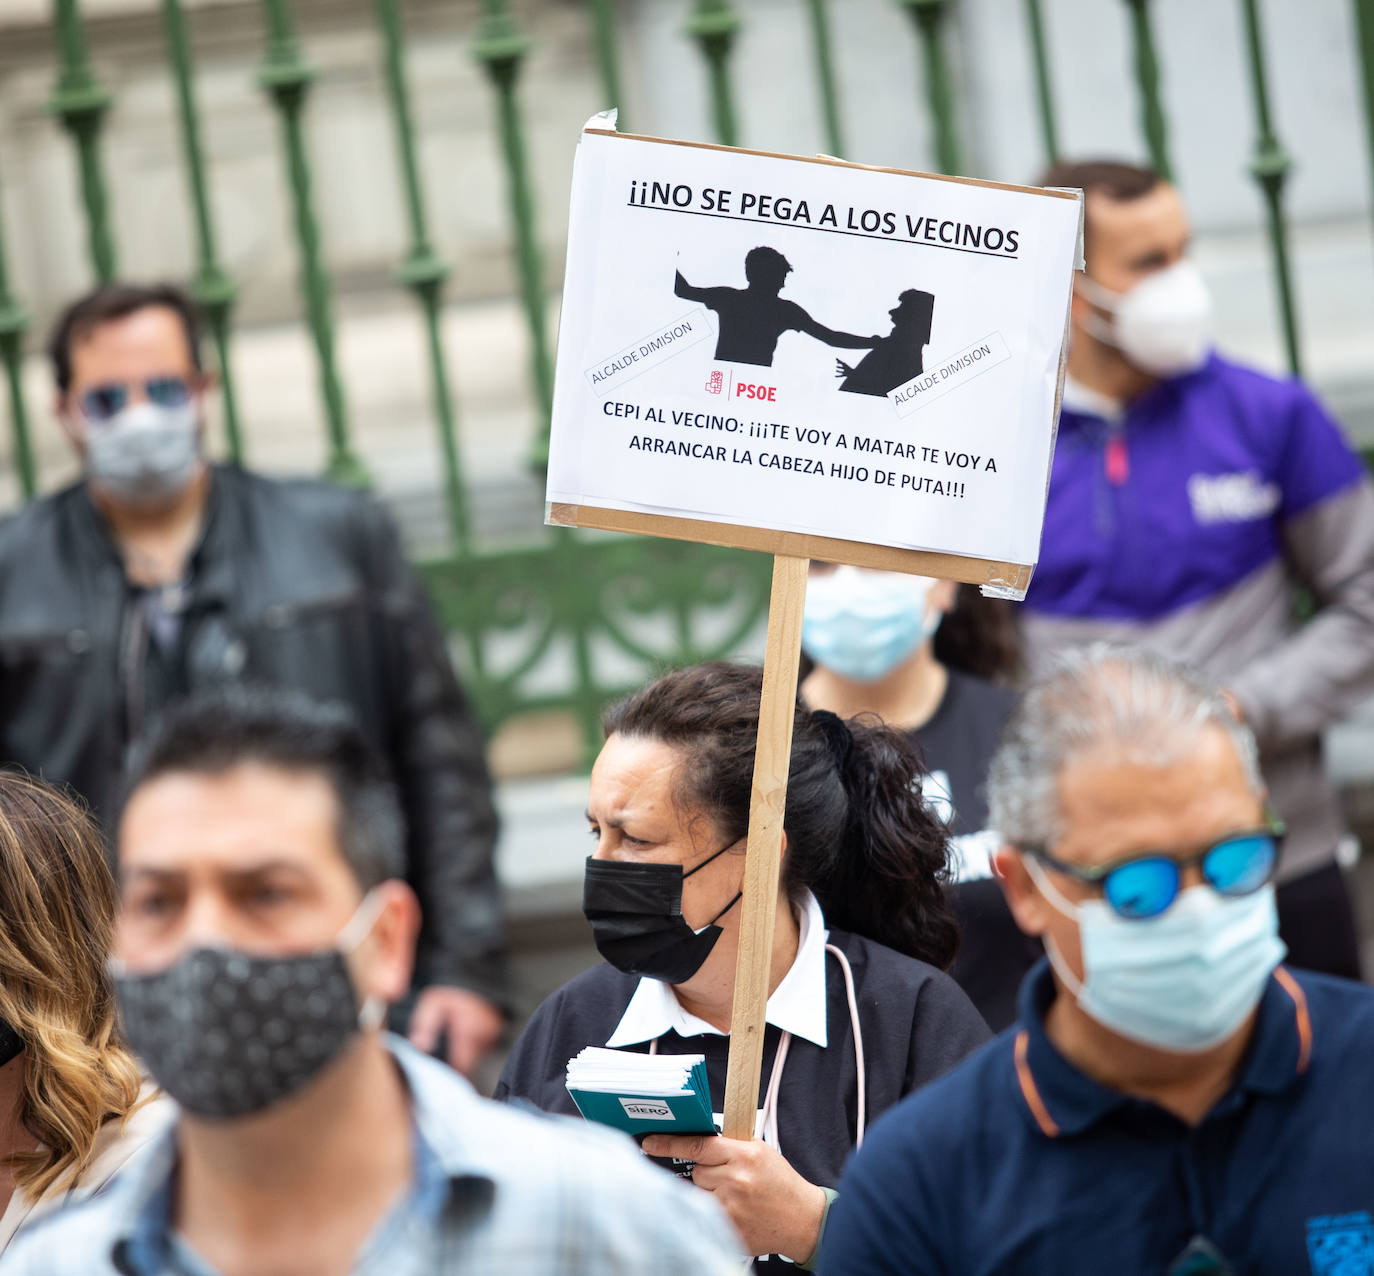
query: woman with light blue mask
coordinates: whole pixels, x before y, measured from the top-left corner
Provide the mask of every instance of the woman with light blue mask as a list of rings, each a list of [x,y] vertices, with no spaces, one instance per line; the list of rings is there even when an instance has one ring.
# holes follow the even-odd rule
[[[992,876],[989,855],[995,841],[987,831],[983,784],[1000,732],[1017,699],[1007,684],[1020,672],[1019,647],[1012,608],[957,582],[854,567],[813,563],[808,581],[802,643],[809,666],[800,692],[809,705],[848,717],[871,712],[916,741],[924,755],[928,772],[922,790],[953,833],[955,877],[954,904],[963,932],[962,948],[951,971],[995,1031],[1014,1020],[1016,988],[1041,951],[1017,929]]]

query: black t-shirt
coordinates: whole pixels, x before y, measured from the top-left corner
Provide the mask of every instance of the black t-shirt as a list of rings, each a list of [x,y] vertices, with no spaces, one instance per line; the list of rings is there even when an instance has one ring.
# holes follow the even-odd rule
[[[910,733],[921,747],[928,772],[945,777],[954,808],[949,830],[955,837],[980,832],[986,827],[987,805],[984,789],[988,768],[1002,730],[1018,699],[1015,691],[950,668],[946,691],[930,720]]]
[[[1007,720],[1019,697],[1012,690],[951,669],[946,692],[930,721],[911,733],[922,747],[927,769],[938,782],[925,790],[937,811],[948,820],[954,838],[967,837],[985,831],[988,817],[985,786],[989,765]],[[1016,995],[1021,981],[1042,954],[1041,942],[1024,934],[1015,923],[996,879],[984,878],[959,882],[953,893],[953,904],[962,934],[961,946],[950,972],[995,1032],[1007,1027],[1016,1019]],[[947,792],[953,808],[950,812],[937,791]]]
[[[844,952],[852,968],[865,1063],[867,1125],[907,1094],[940,1075],[989,1038],[987,1026],[953,981],[935,968],[856,935],[831,929],[829,941]],[[842,970],[834,955],[826,955],[827,1048],[793,1037],[778,1093],[778,1132],[782,1154],[796,1171],[813,1184],[833,1188],[854,1145],[857,1128],[857,1075],[853,1032]],[[513,1049],[495,1091],[496,1099],[523,1099],[546,1111],[575,1115],[577,1111],[564,1085],[567,1061],[588,1045],[603,1045],[615,1030],[639,981],[603,963],[581,974],[550,996],[535,1012]],[[658,1040],[662,1054],[704,1054],[714,1109],[723,1109],[729,1038],[712,1034],[684,1038],[670,1032]],[[767,1090],[780,1034],[771,1024],[765,1034],[759,1105]],[[755,1264],[758,1270],[797,1270],[793,1264],[768,1258]],[[646,1053],[648,1043],[626,1048]]]

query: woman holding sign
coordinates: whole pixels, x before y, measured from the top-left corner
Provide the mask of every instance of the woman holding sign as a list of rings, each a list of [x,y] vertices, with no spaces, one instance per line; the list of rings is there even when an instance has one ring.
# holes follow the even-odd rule
[[[958,935],[942,884],[947,854],[946,832],[920,795],[920,762],[900,733],[809,709],[797,702],[772,955],[758,1127],[762,1141],[657,1134],[645,1140],[645,1152],[694,1161],[693,1180],[725,1207],[761,1270],[810,1263],[841,1168],[871,1120],[902,1097],[941,1073],[987,1038],[987,1027],[943,969],[953,957]],[[605,719],[606,742],[593,770],[587,814],[596,848],[587,864],[583,903],[604,962],[568,983],[541,1006],[516,1044],[497,1089],[497,1098],[522,1098],[550,1111],[575,1112],[564,1082],[568,1060],[591,1044],[650,1054],[704,1054],[713,1107],[722,1108],[733,997],[746,838],[762,672],[717,662],[669,674],[612,709]]]

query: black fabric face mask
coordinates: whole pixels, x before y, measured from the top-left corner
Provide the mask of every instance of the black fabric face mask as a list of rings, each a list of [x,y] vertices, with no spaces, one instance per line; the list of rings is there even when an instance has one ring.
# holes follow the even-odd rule
[[[360,1006],[345,958],[372,928],[380,906],[380,896],[369,893],[330,948],[283,956],[259,956],[230,949],[197,948],[160,972],[115,974],[116,993],[125,1039],[163,1089],[190,1114],[225,1121],[258,1113],[306,1089],[364,1028],[378,1028],[385,1006],[374,998]]]
[[[684,875],[680,865],[601,860],[588,856],[585,869],[583,911],[591,926],[597,950],[608,963],[627,974],[653,978],[669,984],[684,983],[699,971],[722,932],[715,923],[743,896],[740,890],[703,929],[696,933],[681,916],[683,881],[735,845],[730,843]]]
[[[7,1064],[20,1054],[25,1048],[24,1040],[8,1021],[0,1018],[0,1066]]]
[[[286,957],[264,957],[205,947],[191,952],[163,972],[116,977],[116,992],[126,1039],[164,1090],[187,1111],[203,1118],[233,1119],[259,1112],[304,1089],[359,1032],[359,1006],[342,953],[332,949]]]

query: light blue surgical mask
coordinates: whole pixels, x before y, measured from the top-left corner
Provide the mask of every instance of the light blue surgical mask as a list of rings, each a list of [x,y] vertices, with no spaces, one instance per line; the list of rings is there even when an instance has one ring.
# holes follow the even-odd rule
[[[134,505],[156,505],[176,497],[194,477],[201,462],[201,434],[197,402],[194,398],[183,404],[168,406],[144,401],[129,405],[107,421],[85,422],[87,472],[91,478],[117,499]]]
[[[1084,976],[1080,981],[1067,965],[1053,940],[1046,936],[1046,950],[1058,976],[1085,1014],[1120,1036],[1160,1050],[1187,1054],[1211,1049],[1235,1033],[1259,1003],[1271,974],[1288,950],[1279,937],[1274,888],[1270,884],[1247,896],[1225,897],[1205,885],[1186,888],[1166,911],[1149,919],[1123,919],[1101,898],[1070,902],[1053,886],[1041,866],[1027,856],[1023,861],[1041,893],[1054,908],[1078,921]]]
[[[801,643],[811,660],[843,677],[862,682],[874,682],[891,672],[934,634],[943,613],[929,607],[929,592],[937,582],[930,578],[899,573],[864,569],[846,565],[808,579]]]

